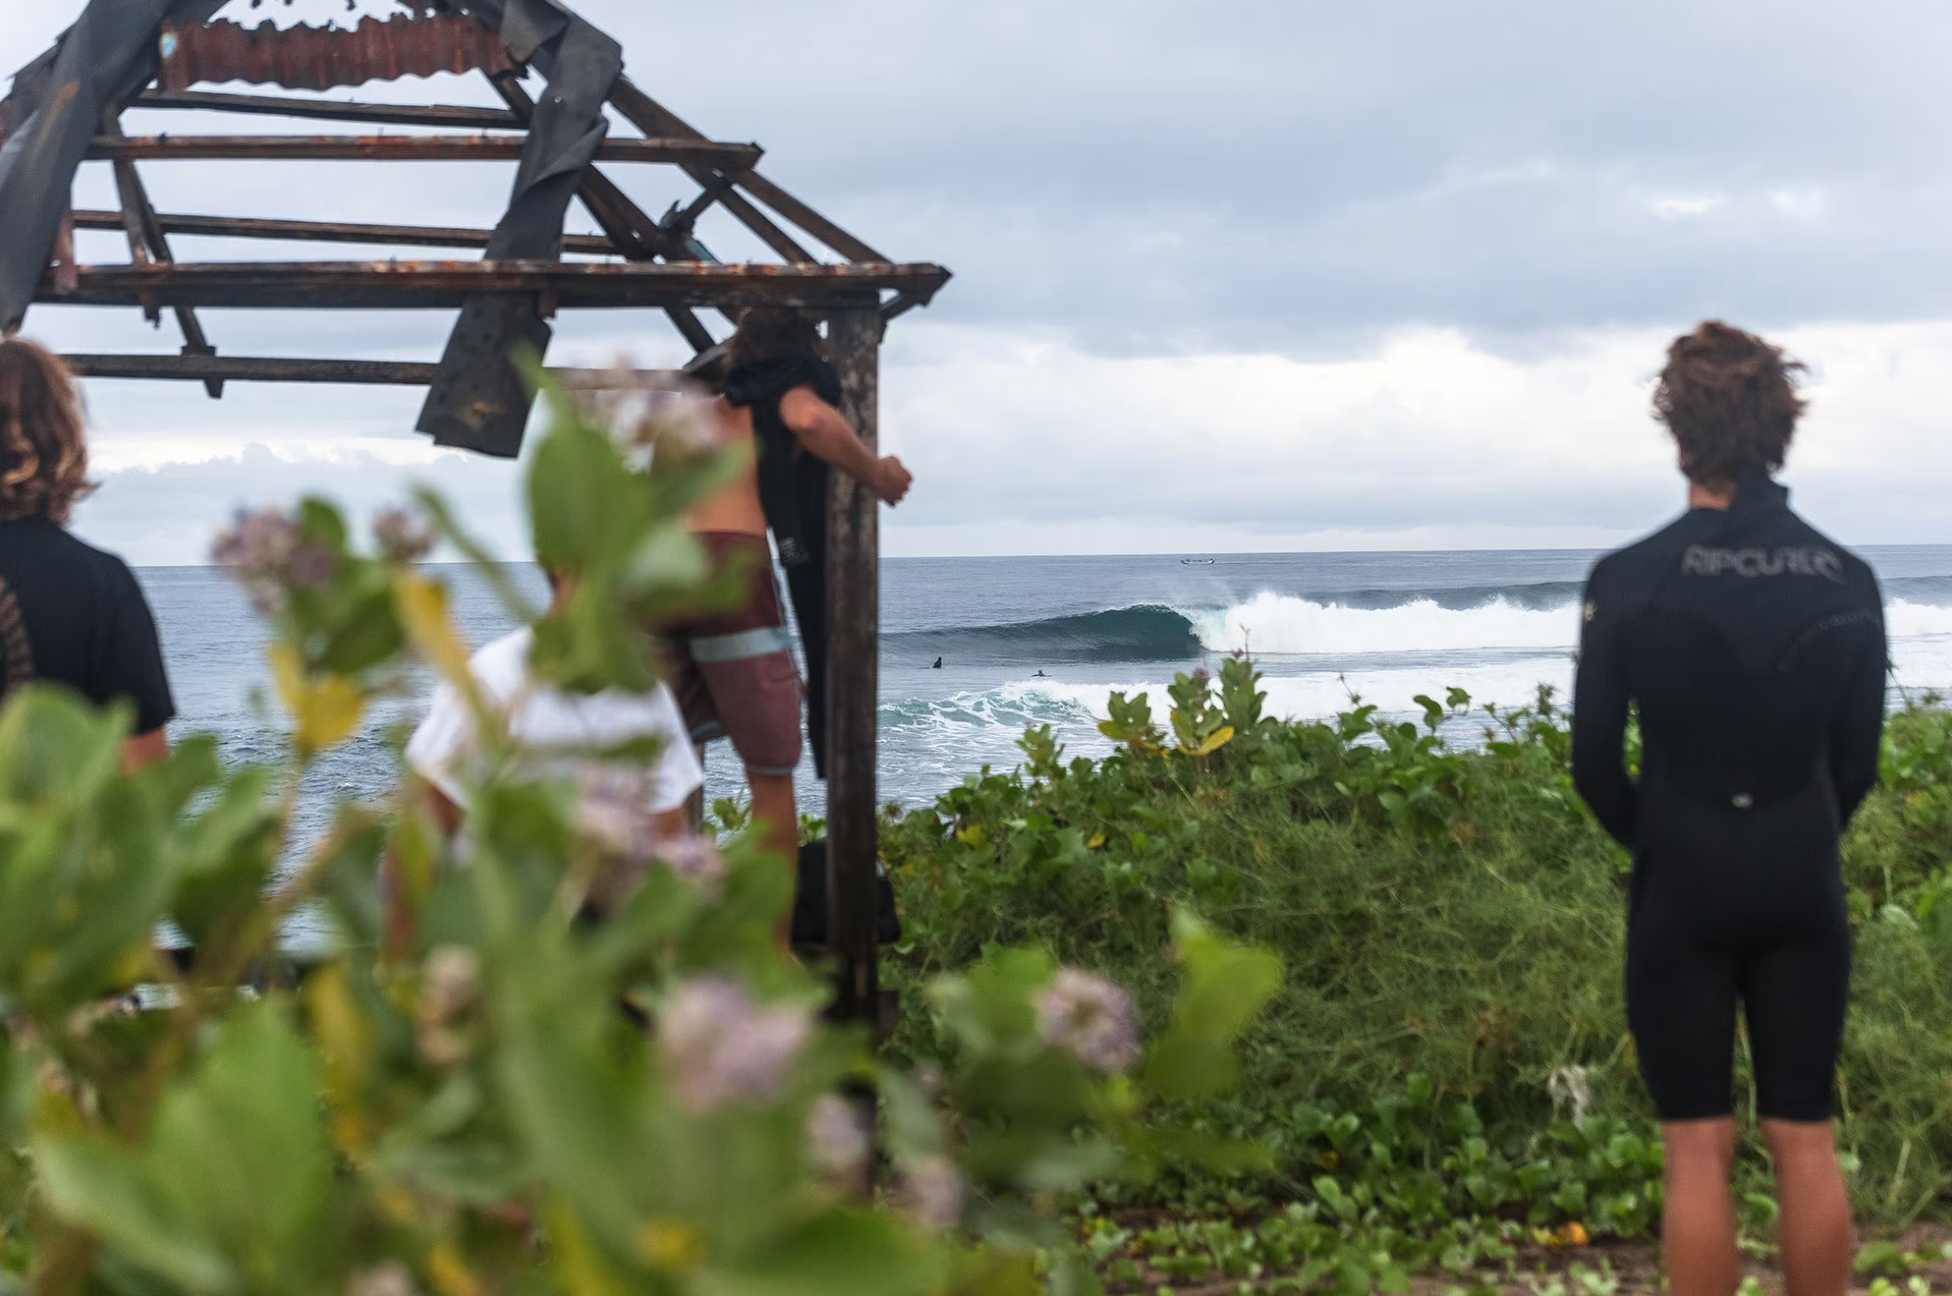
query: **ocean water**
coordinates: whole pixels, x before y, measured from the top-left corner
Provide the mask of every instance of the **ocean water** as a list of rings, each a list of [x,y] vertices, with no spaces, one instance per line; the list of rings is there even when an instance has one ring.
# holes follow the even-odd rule
[[[1018,760],[1015,741],[1026,725],[1049,723],[1073,754],[1098,754],[1110,746],[1095,730],[1111,691],[1149,692],[1162,717],[1172,676],[1246,649],[1265,671],[1269,710],[1292,717],[1321,717],[1348,707],[1352,693],[1388,712],[1415,713],[1414,695],[1459,685],[1480,702],[1523,704],[1542,683],[1569,688],[1580,585],[1596,554],[1571,551],[1469,552],[887,560],[883,571],[879,786],[882,800],[921,806],[984,764],[1005,768]],[[278,753],[276,718],[264,705],[263,629],[239,591],[214,568],[166,568],[139,572],[157,614],[180,711],[176,732],[213,731],[233,760],[267,759]],[[1952,691],[1952,546],[1863,549],[1882,578],[1899,689]],[[297,839],[302,841],[323,824],[336,797],[383,794],[396,776],[389,744],[417,717],[428,681],[421,677],[405,696],[384,701],[355,740],[322,760],[305,790]],[[457,625],[476,646],[512,628],[493,596],[464,567],[435,569],[453,586]],[[708,794],[731,796],[742,786],[738,763],[722,742],[707,754]],[[818,812],[822,795],[808,763],[800,783],[802,809]],[[540,576],[525,567],[519,574],[540,601]]]

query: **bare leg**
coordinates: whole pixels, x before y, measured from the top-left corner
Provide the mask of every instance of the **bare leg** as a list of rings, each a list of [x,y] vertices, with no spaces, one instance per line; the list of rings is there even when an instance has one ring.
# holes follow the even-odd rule
[[[752,798],[752,815],[761,827],[766,846],[780,856],[797,878],[797,865],[799,845],[799,822],[792,775],[762,774],[747,768],[747,778]],[[782,950],[790,945],[791,917],[790,911],[782,917],[776,935]]]
[[[1836,1154],[1833,1127],[1829,1121],[1811,1122],[1765,1119],[1760,1123],[1772,1156],[1780,1203],[1779,1242],[1787,1296],[1840,1296],[1849,1287],[1853,1249],[1853,1232],[1848,1198]]]
[[[1665,1122],[1662,1127],[1665,1150],[1665,1203],[1663,1229],[1663,1255],[1671,1296],[1732,1296],[1739,1284],[1739,1264],[1734,1214],[1729,1191],[1729,1177],[1735,1142],[1735,1126],[1732,1116],[1698,1120]]]

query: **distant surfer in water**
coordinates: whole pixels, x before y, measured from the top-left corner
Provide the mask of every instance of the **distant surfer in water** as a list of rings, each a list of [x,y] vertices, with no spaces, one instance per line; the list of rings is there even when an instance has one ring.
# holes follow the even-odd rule
[[[1041,668],[1034,673],[1033,678],[1049,678]]]
[[[943,658],[938,655],[933,664],[932,669],[943,669]]]

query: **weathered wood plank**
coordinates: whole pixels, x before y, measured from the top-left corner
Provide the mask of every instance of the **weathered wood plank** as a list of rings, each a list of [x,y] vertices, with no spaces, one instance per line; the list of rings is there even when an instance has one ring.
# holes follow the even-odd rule
[[[147,297],[161,304],[253,309],[317,309],[456,308],[471,295],[486,293],[549,293],[567,309],[697,306],[735,307],[761,301],[822,309],[877,305],[879,291],[908,292],[926,301],[947,279],[947,272],[933,265],[725,265],[713,263],[609,263],[405,261],[329,262],[87,266],[78,270],[74,291],[56,296],[50,283],[44,283],[36,299],[80,305],[135,306]]]
[[[883,262],[886,258],[775,184],[749,169],[728,176],[735,184],[850,260],[861,262]],[[649,135],[675,139],[705,139],[703,135],[623,77],[612,91],[611,104],[632,124]],[[732,194],[725,206],[788,261],[812,261],[816,259],[749,203]]]
[[[616,251],[630,261],[695,260],[688,241],[671,236],[593,165],[579,180],[578,199],[607,234]],[[532,119],[536,105],[514,73],[490,76],[492,86],[513,115],[525,125]],[[686,306],[667,307],[667,316],[697,354],[715,345],[710,331]]]
[[[473,161],[520,160],[526,141],[522,136],[477,134],[400,136],[187,135],[100,137],[91,144],[88,160],[342,160]],[[597,156],[602,161],[740,167],[754,165],[763,151],[756,145],[686,140],[612,139],[600,144]]]
[[[861,484],[843,472],[832,472],[827,542],[828,647],[827,658],[827,812],[829,887],[829,948],[836,970],[836,1014],[841,1020],[874,1022],[879,1000],[875,873],[878,856],[878,810],[876,780],[879,626],[878,500]],[[845,392],[845,414],[871,451],[878,444],[878,366],[881,323],[876,309],[840,311],[830,316],[830,349]]]
[[[378,360],[180,355],[72,354],[62,358],[79,377],[177,381],[291,382],[328,384],[424,386],[432,382],[438,368],[437,364]],[[569,367],[549,369],[550,374],[569,382],[595,383],[611,376],[611,371]],[[681,372],[637,371],[646,385],[667,387],[684,380]]]
[[[138,265],[173,263],[173,256],[166,237],[132,160],[122,159],[112,164],[123,220],[131,246],[132,262]],[[184,355],[209,356],[216,354],[193,308],[187,305],[176,305],[173,311],[184,340]],[[118,114],[112,111],[104,120],[104,138],[123,140]],[[213,399],[222,399],[223,381],[213,378],[205,380],[206,393]],[[153,307],[145,302],[145,312],[152,320],[156,318]]]
[[[524,123],[506,110],[457,106],[416,106],[371,104],[274,96],[190,91],[174,92],[152,91],[129,102],[131,108],[218,111],[239,114],[383,125],[417,126],[479,130],[521,130]]]
[[[469,248],[485,248],[492,231],[483,229],[229,217],[163,213],[155,217],[163,232],[174,235],[350,244]],[[570,235],[565,238],[564,251],[578,254],[617,255],[617,251],[609,238],[593,235]],[[113,211],[87,209],[74,212],[77,229],[113,230],[122,228],[121,214]]]

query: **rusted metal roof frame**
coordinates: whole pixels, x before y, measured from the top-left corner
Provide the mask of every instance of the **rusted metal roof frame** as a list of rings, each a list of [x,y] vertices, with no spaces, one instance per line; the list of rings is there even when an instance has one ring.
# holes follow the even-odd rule
[[[937,266],[890,266],[876,252],[752,170],[758,151],[715,145],[623,77],[621,48],[557,0],[445,0],[437,19],[364,20],[349,33],[289,28],[276,34],[208,21],[226,0],[92,0],[54,49],[23,70],[0,109],[0,227],[20,234],[0,247],[0,318],[14,324],[32,300],[131,300],[189,308],[198,300],[318,307],[320,290],[338,293],[334,305],[429,304],[460,292],[462,311],[419,424],[439,441],[503,455],[517,451],[528,399],[506,358],[518,344],[546,350],[557,306],[664,305],[693,346],[709,354],[711,338],[688,313],[691,306],[715,306],[729,313],[747,301],[772,300],[839,309],[878,304],[885,318],[928,301],[949,275]],[[105,146],[84,128],[128,102],[158,75],[162,53],[178,58],[183,87],[148,92],[145,106],[225,108],[362,121],[507,129],[521,125],[517,111],[350,104],[191,92],[198,77],[224,70],[302,88],[341,85],[374,69],[463,64],[491,75],[529,66],[550,82],[533,111],[508,212],[493,232],[457,231],[488,254],[483,263],[91,267],[41,279],[49,263],[21,251],[59,243],[68,215],[53,198],[91,147],[120,156],[168,156],[160,139]],[[718,202],[791,264],[787,267],[729,267],[683,260],[710,256],[679,223],[665,230],[617,194],[590,190],[597,155],[652,152],[662,147],[704,190],[688,212]],[[626,257],[665,257],[671,265],[563,266],[563,250],[593,250],[563,237],[567,204],[577,192],[611,210],[609,244]],[[822,266],[750,200],[765,204],[854,263]],[[307,226],[351,242],[361,230],[315,222],[238,222],[262,237],[303,236]],[[606,103],[651,138],[606,145]],[[311,141],[321,155],[362,156],[359,141]],[[667,272],[608,282],[575,273],[594,269]],[[470,18],[500,46],[456,35]],[[414,227],[374,226],[370,232],[411,237]],[[17,129],[37,112],[47,114],[33,133]],[[516,141],[505,137],[485,149],[505,153]],[[189,144],[188,149],[222,151],[225,143]],[[403,149],[459,148],[452,140]],[[404,292],[402,274],[425,277]],[[247,141],[227,147],[255,157]]]

